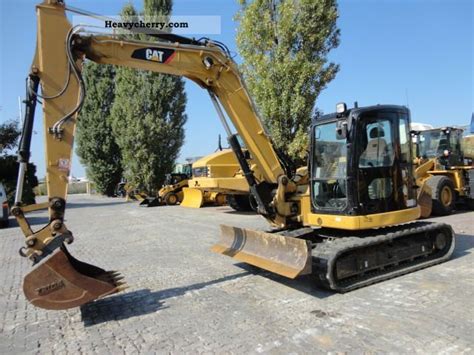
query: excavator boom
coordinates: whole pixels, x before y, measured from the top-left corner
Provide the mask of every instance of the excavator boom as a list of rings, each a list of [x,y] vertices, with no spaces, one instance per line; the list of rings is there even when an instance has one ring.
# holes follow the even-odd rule
[[[76,306],[119,291],[126,287],[118,272],[108,271],[80,261],[71,256],[64,245],[73,242],[73,236],[64,223],[68,178],[70,174],[72,150],[77,117],[85,98],[86,88],[81,76],[82,65],[86,58],[100,64],[110,64],[186,77],[208,91],[211,99],[227,132],[229,141],[244,168],[247,180],[257,198],[260,210],[270,219],[281,226],[285,225],[285,218],[277,217],[270,207],[271,200],[270,189],[275,188],[285,172],[256,111],[235,64],[224,47],[220,44],[207,40],[200,42],[165,33],[158,34],[159,41],[136,41],[124,35],[105,34],[91,35],[79,26],[72,27],[66,16],[66,11],[78,11],[68,8],[61,0],[46,0],[37,6],[37,39],[36,50],[27,85],[27,101],[21,145],[19,153],[20,167],[15,206],[12,210],[26,238],[21,254],[31,260],[35,267],[24,279],[24,291],[27,298],[37,306],[49,309],[64,309]],[[49,201],[49,223],[38,231],[32,231],[21,205],[21,191],[29,155],[35,107],[38,98],[42,98],[43,127],[46,155],[46,182]],[[248,166],[236,137],[226,119],[229,119],[257,163],[265,180],[257,182]]]

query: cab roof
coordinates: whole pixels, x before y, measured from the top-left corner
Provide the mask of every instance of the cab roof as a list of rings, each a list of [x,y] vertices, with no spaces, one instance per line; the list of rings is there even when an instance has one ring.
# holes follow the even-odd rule
[[[363,107],[353,108],[349,109],[342,115],[335,112],[317,117],[312,118],[312,124],[319,124],[326,121],[333,121],[343,117],[348,117],[351,115],[357,117],[361,114],[372,111],[379,111],[383,110],[392,111],[398,111],[402,112],[409,113],[409,109],[404,106],[396,105],[378,104],[380,105],[375,105]]]

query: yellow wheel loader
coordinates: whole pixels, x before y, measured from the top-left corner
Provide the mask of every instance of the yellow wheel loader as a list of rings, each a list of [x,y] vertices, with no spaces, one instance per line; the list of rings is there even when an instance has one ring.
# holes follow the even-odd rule
[[[192,164],[192,177],[189,181],[189,187],[184,189],[184,199],[181,206],[186,207],[199,208],[206,204],[211,203],[219,205],[224,205],[227,201],[235,210],[241,210],[250,209],[249,198],[249,187],[245,177],[239,174],[240,166],[235,156],[234,152],[230,149],[225,149],[203,157]]]
[[[474,208],[474,168],[472,165],[472,156],[464,152],[472,149],[469,144],[462,146],[463,134],[463,130],[459,128],[449,127],[444,127],[411,132],[414,139],[416,153],[415,164],[416,169],[415,174],[418,186],[428,186],[431,192],[432,210],[427,209],[423,214],[426,217],[431,214],[438,215],[447,215],[451,213],[457,205],[464,204],[470,209]]]
[[[132,201],[137,201],[142,202],[147,196],[145,192],[141,191],[133,186],[133,185],[125,181],[123,181],[118,184],[117,185],[115,191],[115,196],[120,197],[125,197],[127,202]]]
[[[145,206],[150,207],[166,205],[176,205],[182,203],[184,196],[183,190],[188,186],[188,182],[191,176],[191,164],[186,164],[182,172],[176,172],[166,175],[164,184],[163,185],[158,192],[156,196],[146,196],[140,203],[141,206]]]
[[[105,270],[78,260],[69,253],[66,246],[75,239],[65,223],[66,196],[77,114],[83,104],[87,89],[81,75],[83,61],[87,59],[99,64],[109,64],[186,77],[207,91],[227,134],[228,141],[236,156],[255,202],[257,211],[274,228],[266,232],[244,229],[237,226],[221,226],[221,238],[211,249],[216,252],[290,278],[311,274],[313,282],[336,292],[346,292],[449,260],[455,246],[455,236],[450,225],[416,220],[420,215],[412,169],[412,156],[409,141],[410,112],[406,107],[391,105],[347,108],[343,103],[336,105],[336,112],[312,120],[310,132],[310,155],[307,176],[303,177],[291,168],[284,155],[276,149],[259,116],[231,54],[224,44],[206,38],[195,40],[156,30],[146,31],[154,40],[142,41],[122,34],[98,33],[96,28],[89,32],[85,26],[72,26],[65,15],[68,11],[105,20],[101,16],[67,6],[63,1],[47,0],[36,7],[38,26],[36,52],[27,82],[28,90],[23,131],[19,151],[20,164],[16,202],[21,201],[21,189],[29,156],[36,102],[39,97],[42,103],[49,209],[49,222],[39,230],[32,229],[20,206],[11,209],[25,237],[20,253],[35,266],[25,277],[23,287],[26,298],[37,307],[60,310],[75,307],[122,290],[125,285],[119,273]],[[258,167],[261,175],[258,179],[250,167],[236,135],[241,138],[252,160]]]

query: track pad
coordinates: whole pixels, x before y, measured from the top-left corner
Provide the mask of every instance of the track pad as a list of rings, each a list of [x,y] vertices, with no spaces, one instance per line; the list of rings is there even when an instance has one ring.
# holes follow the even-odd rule
[[[27,299],[34,305],[41,308],[56,310],[66,309],[76,307],[99,298],[118,292],[126,287],[124,283],[120,281],[122,279],[118,273],[114,272],[108,272],[102,269],[80,261],[72,257],[64,246],[63,246],[36,266],[32,271],[25,276],[23,287],[24,293]]]

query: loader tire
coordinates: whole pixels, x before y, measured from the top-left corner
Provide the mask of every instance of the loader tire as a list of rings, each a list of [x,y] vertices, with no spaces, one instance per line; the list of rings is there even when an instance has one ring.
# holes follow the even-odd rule
[[[453,183],[448,177],[444,176],[434,176],[427,180],[428,187],[429,185],[432,191],[433,209],[432,211],[434,215],[443,216],[451,214],[454,209],[455,204],[456,200],[456,194]]]
[[[170,192],[171,193],[167,193],[164,197],[164,201],[166,205],[176,205],[179,201],[179,199],[176,193]]]
[[[228,200],[229,206],[235,210],[236,211],[242,212],[246,211],[250,211],[252,210],[249,199],[249,195],[228,195]]]

